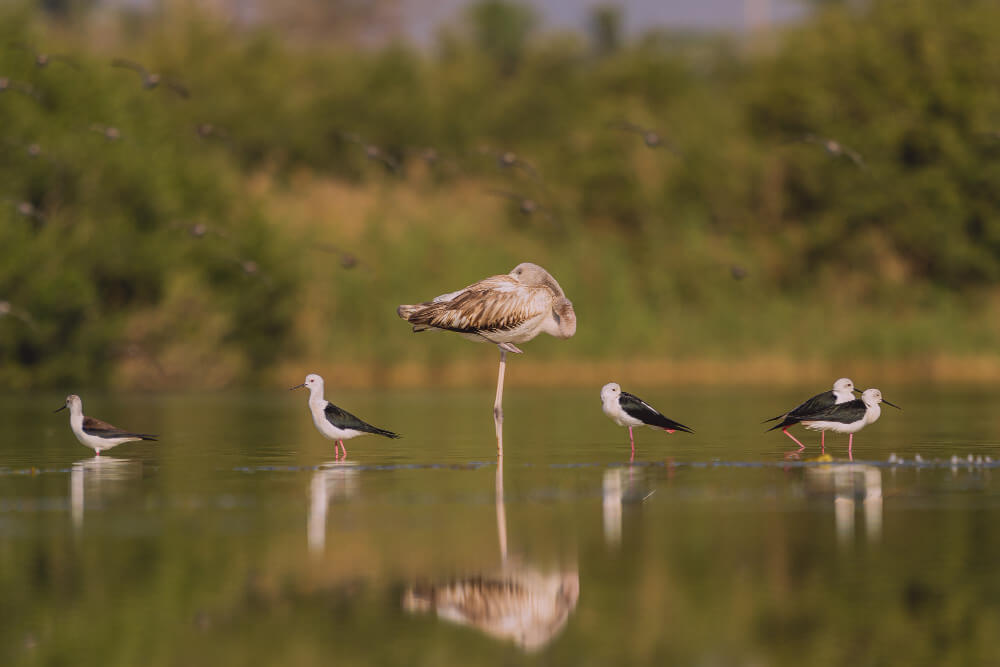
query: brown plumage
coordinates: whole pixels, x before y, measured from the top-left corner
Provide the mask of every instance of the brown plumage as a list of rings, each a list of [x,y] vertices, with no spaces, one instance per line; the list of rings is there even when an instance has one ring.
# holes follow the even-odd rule
[[[429,302],[397,307],[398,315],[412,324],[415,332],[431,329],[454,331],[471,340],[494,343],[500,348],[501,356],[494,413],[499,455],[502,454],[502,396],[507,351],[521,353],[514,343],[529,341],[542,332],[563,339],[573,336],[576,330],[576,316],[572,304],[557,281],[541,266],[531,263],[521,263],[506,275],[492,276],[454,292],[442,295]]]
[[[455,331],[471,339],[492,342],[509,351],[520,352],[513,344],[529,340],[543,332],[561,338],[570,338],[576,331],[576,318],[572,304],[566,297],[559,283],[543,268],[531,263],[522,263],[508,274],[492,276],[468,286],[464,289],[437,297],[433,301],[412,305],[402,305],[397,308],[398,315],[411,323],[414,331],[437,329]]]
[[[107,437],[115,436],[120,437],[134,437],[137,439],[156,440],[155,436],[147,434],[140,434],[125,430],[93,417],[84,416],[83,427],[84,432]]]
[[[531,651],[540,649],[551,641],[564,627],[579,598],[579,579],[576,571],[548,574],[543,574],[531,568],[518,568],[513,571],[472,577],[440,584],[419,584],[407,590],[403,599],[403,608],[411,613],[435,611],[440,618],[459,624],[474,627],[491,636],[512,641],[524,650]]]

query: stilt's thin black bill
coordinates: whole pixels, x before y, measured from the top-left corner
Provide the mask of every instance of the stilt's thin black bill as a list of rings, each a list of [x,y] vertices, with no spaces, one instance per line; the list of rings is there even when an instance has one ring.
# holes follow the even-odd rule
[[[56,413],[62,410],[67,408],[68,407],[64,404],[59,408],[53,411],[53,413]]]
[[[297,385],[293,387],[289,388],[289,390],[294,390],[300,388],[305,387],[305,386],[304,382],[303,384]]]
[[[902,410],[902,408],[894,404],[883,398],[882,402],[893,407],[897,409]]]

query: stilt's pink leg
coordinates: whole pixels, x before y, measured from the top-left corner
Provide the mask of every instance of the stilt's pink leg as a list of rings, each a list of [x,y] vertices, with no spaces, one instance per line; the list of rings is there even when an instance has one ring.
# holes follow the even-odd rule
[[[790,433],[788,432],[787,427],[781,431],[799,445],[800,451],[806,447],[797,439]]]
[[[344,445],[342,440],[340,441],[339,441],[341,449],[342,449],[342,458],[346,460],[346,446]]]
[[[849,449],[848,447],[849,459],[851,461],[853,461],[852,444],[853,446],[853,434],[852,432],[849,436]]]
[[[629,461],[634,460],[635,450],[634,444],[633,427],[629,425],[629,430],[631,449],[631,457]]]
[[[825,431],[821,431],[821,453],[825,455]]]

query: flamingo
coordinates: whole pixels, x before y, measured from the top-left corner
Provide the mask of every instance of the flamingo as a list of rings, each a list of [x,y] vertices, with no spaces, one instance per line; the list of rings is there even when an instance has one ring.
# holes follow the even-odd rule
[[[522,353],[514,344],[529,341],[542,332],[563,339],[574,336],[576,329],[576,315],[571,302],[551,274],[539,265],[527,262],[517,265],[509,274],[491,276],[457,291],[441,295],[431,301],[412,305],[399,305],[397,314],[412,324],[414,333],[430,329],[454,331],[471,340],[496,344],[500,351],[500,362],[494,411],[498,456],[503,456],[502,425],[503,421],[502,400],[507,352]]]

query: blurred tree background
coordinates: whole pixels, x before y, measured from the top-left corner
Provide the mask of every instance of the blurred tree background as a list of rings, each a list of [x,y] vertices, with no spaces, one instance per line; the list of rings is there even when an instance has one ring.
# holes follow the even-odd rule
[[[627,361],[768,359],[926,364],[940,359],[995,360],[1000,304],[1000,7],[990,0],[876,0],[860,3],[816,3],[800,24],[741,36],[653,31],[627,39],[618,9],[594,8],[586,35],[545,31],[531,7],[498,0],[480,2],[423,48],[402,40],[398,2],[260,3],[251,14],[171,2],[113,12],[87,1],[59,0],[2,7],[0,18],[0,379],[4,386],[214,387],[261,382],[324,367],[351,367],[353,382],[383,384],[435,379],[450,363],[475,360],[493,373],[494,355],[445,335],[412,336],[394,306],[425,300],[530,260],[550,268],[575,303],[581,325],[573,340],[533,342],[525,356],[574,364]],[[574,383],[572,371],[560,371],[556,381]]]

